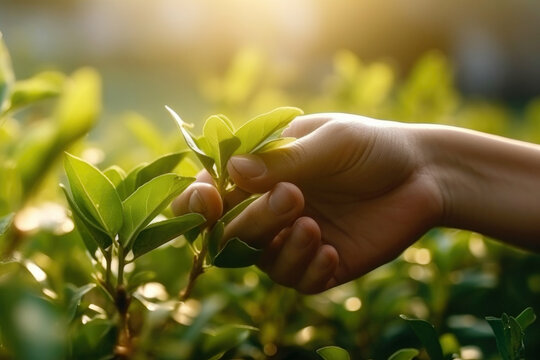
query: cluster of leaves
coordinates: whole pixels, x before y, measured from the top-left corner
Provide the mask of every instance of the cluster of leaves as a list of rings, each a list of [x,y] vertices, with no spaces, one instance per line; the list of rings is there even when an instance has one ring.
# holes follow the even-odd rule
[[[209,117],[204,124],[202,136],[196,137],[189,131],[190,125],[184,122],[171,108],[166,107],[176,121],[187,144],[214,180],[219,192],[223,196],[234,188],[227,173],[227,162],[232,156],[253,153],[262,153],[285,145],[295,139],[280,136],[282,131],[294,118],[302,113],[301,109],[290,107],[282,107],[255,117],[235,130],[233,123],[224,115],[214,115]],[[237,237],[222,241],[224,227],[252,202],[257,198],[252,196],[239,204],[220,218],[211,231],[203,234],[203,249],[207,248],[211,263],[219,267],[243,267],[252,265],[257,261],[259,250],[250,246]],[[194,240],[196,236],[187,236],[190,241]]]
[[[537,318],[532,307],[528,307],[516,317],[509,316],[504,312],[500,318],[490,316],[485,318],[493,329],[496,338],[498,351],[503,360],[518,360],[523,359],[524,344],[523,340],[525,331]],[[447,337],[441,341],[433,325],[427,321],[420,319],[410,318],[401,314],[401,318],[407,321],[413,331],[420,340],[430,360],[450,360],[461,357],[459,346],[455,339]],[[350,356],[345,349],[335,346],[328,346],[317,350],[317,353],[325,360],[350,360]],[[387,360],[412,360],[420,355],[420,351],[413,348],[407,348],[396,351]]]

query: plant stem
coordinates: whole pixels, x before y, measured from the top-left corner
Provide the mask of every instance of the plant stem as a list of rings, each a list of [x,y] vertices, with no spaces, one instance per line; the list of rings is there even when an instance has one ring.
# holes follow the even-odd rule
[[[118,245],[118,274],[115,302],[119,317],[119,333],[114,352],[115,352],[116,359],[130,359],[132,352],[131,336],[129,326],[129,315],[128,311],[131,300],[131,296],[127,293],[123,278],[125,262],[124,253],[124,249],[122,245]],[[109,263],[107,268],[110,269]]]
[[[105,283],[107,288],[110,292],[113,288],[113,286],[111,282],[112,268],[111,270],[112,254],[112,247],[109,251],[105,250],[106,251],[103,251],[105,259],[106,259],[106,264]]]
[[[207,237],[209,232],[205,231],[203,236],[202,247],[200,252],[194,255],[193,260],[193,264],[189,276],[188,283],[184,289],[181,292],[179,296],[179,300],[183,301],[187,300],[190,296],[194,286],[197,279],[204,271],[204,262],[208,249],[207,245],[208,241]]]

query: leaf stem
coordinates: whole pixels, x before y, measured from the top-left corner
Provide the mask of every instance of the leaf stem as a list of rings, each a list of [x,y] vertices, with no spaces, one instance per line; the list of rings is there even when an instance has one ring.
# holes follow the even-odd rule
[[[196,281],[199,276],[204,273],[205,269],[204,264],[206,256],[208,249],[208,231],[205,230],[204,232],[201,251],[193,255],[193,264],[188,279],[188,283],[184,289],[180,292],[179,299],[181,301],[187,300],[190,296]]]

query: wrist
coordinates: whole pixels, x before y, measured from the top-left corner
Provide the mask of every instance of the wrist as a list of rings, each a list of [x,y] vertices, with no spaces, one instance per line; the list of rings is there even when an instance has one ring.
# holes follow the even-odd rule
[[[442,209],[439,225],[476,231],[491,236],[525,247],[538,248],[540,209],[540,150],[539,146],[463,129],[448,126],[428,125],[417,125],[419,151],[425,171],[432,178],[440,195]]]

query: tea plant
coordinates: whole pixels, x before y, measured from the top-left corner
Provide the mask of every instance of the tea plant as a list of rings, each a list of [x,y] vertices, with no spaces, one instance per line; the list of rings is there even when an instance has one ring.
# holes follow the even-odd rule
[[[227,171],[227,163],[231,156],[252,153],[259,153],[275,149],[288,143],[294,139],[280,137],[282,131],[294,118],[302,113],[300,109],[289,107],[282,107],[256,117],[236,129],[231,121],[225,115],[215,115],[208,118],[204,124],[202,136],[196,137],[189,130],[190,126],[181,119],[171,108],[166,107],[176,121],[187,144],[196,156],[202,165],[212,177],[217,188],[222,197],[235,188],[229,177]],[[211,229],[203,229],[200,234],[192,233],[186,237],[191,244],[200,236],[201,250],[195,250],[195,258],[188,286],[183,294],[182,298],[189,296],[194,281],[203,272],[205,259],[212,265],[219,267],[231,268],[253,265],[257,260],[260,250],[252,247],[236,237],[223,241],[224,228],[231,221],[254,200],[258,197],[254,195],[240,203],[223,215]]]

